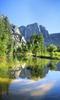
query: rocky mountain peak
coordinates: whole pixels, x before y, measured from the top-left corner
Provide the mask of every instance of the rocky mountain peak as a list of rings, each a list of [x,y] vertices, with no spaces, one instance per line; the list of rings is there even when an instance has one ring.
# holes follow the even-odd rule
[[[31,37],[33,34],[37,34],[38,35],[42,33],[45,38],[48,38],[49,37],[49,33],[48,32],[44,26],[40,25],[37,23],[32,23],[34,24],[30,24],[26,26],[23,26],[19,27],[19,29],[24,37],[25,37],[26,41],[29,41]]]
[[[14,35],[15,37],[19,37],[16,39],[19,40],[18,38],[21,38],[22,42],[23,40],[25,44],[27,41],[30,41],[30,39],[33,34],[38,34],[36,35],[43,34],[44,40],[45,45],[52,44],[50,43],[57,44],[58,44],[58,41],[60,45],[59,38],[60,40],[60,33],[58,34],[54,34],[50,35],[48,31],[43,25],[39,25],[38,23],[32,23],[34,24],[30,24],[26,26],[20,26],[19,28],[15,26],[13,26],[13,30],[15,34]],[[17,36],[17,35],[18,35],[19,36]]]

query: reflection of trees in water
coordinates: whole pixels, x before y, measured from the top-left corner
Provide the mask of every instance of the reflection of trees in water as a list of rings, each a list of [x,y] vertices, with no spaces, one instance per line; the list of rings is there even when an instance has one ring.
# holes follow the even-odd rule
[[[0,100],[2,100],[2,87],[0,83]]]
[[[56,70],[56,66],[58,62],[54,60],[50,60],[50,61],[45,59],[40,59],[35,57],[35,58],[30,58],[30,59],[22,60],[23,64],[25,62],[26,64],[25,67],[21,69],[21,71],[19,75],[19,77],[26,78],[26,77],[31,79],[31,78],[42,78],[45,77],[45,76],[48,73],[49,70]],[[8,70],[11,71],[11,73],[9,72],[10,74],[9,74],[9,77],[15,78],[16,75],[18,75],[19,72],[20,70],[19,68],[18,70],[15,70],[15,72],[14,71],[11,71],[11,68]],[[12,74],[11,74],[12,73]],[[17,74],[16,73],[17,73]],[[16,75],[15,74],[16,74]]]
[[[57,64],[59,61],[54,60],[50,60],[50,61],[47,66],[48,66],[50,70],[56,70],[57,66]]]
[[[48,65],[48,66],[50,69],[51,70],[55,70],[56,66],[55,64],[50,62]]]
[[[55,65],[57,66],[56,70],[59,71],[60,71],[60,61]]]
[[[15,74],[13,70],[12,71],[12,67],[9,67],[8,70],[8,74],[9,78],[15,78],[15,75],[13,74]]]
[[[47,72],[48,74],[48,68],[47,68],[45,60],[34,58],[27,60],[26,65],[24,68],[22,68],[19,76],[23,78],[27,77],[28,78],[36,77],[36,78],[40,77],[41,78],[45,76],[46,74]],[[16,75],[14,74],[17,73],[17,75],[20,69],[19,70],[15,70],[15,68],[13,71],[11,67],[10,66],[8,71],[9,75],[10,78],[15,78]]]
[[[49,60],[43,59],[33,58],[30,65],[27,66],[27,70],[28,68],[31,72],[32,77],[37,77],[35,78],[40,77],[41,78],[45,77],[45,76],[48,72],[50,70],[56,70],[57,66],[57,63],[60,61],[53,60],[47,61]]]
[[[32,71],[31,72],[32,77],[40,77],[41,78],[45,76],[48,72],[48,68],[46,66],[45,68],[38,65],[34,66],[35,67],[31,66],[28,66],[27,68]]]
[[[48,67],[46,65],[44,60],[40,59],[40,60],[36,58],[33,58],[32,60],[32,64],[27,66],[27,70],[28,68],[31,72],[32,77],[38,77],[42,78],[43,77],[48,73]]]
[[[17,55],[16,58],[18,61],[26,61],[27,59],[27,57],[23,54],[19,55]]]

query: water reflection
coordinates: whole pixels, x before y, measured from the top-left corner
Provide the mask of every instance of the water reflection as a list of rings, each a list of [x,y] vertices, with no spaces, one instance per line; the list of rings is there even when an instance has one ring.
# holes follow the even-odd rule
[[[40,59],[40,60],[36,58],[33,58],[31,64],[27,65],[26,66],[27,69],[30,70],[31,74],[31,78],[41,78],[45,77],[46,73],[48,73],[49,68],[47,66],[48,61],[47,63],[46,60],[42,59],[44,60]]]
[[[33,96],[34,100],[38,97],[39,100],[40,100],[40,96],[45,95],[43,96],[47,95],[47,92],[49,96],[55,93],[55,94],[59,92],[60,94],[60,90],[57,89],[57,83],[59,88],[60,88],[60,84],[59,86],[60,80],[60,61],[58,60],[51,60],[36,58],[31,58],[33,57],[29,58],[19,59],[19,64],[20,62],[19,66],[14,65],[17,67],[11,67],[11,66],[7,68],[7,71],[4,67],[4,69],[0,68],[0,77],[4,78],[2,79],[6,78],[11,79],[9,78],[13,79],[17,79],[10,84],[12,85],[9,85],[10,81],[5,82],[5,80],[1,82],[1,79],[0,81],[0,97],[2,97],[1,95],[3,95],[4,100],[5,100],[5,94],[9,93],[7,94],[9,95],[8,98],[15,98],[13,99],[9,99],[12,100],[20,100],[20,98],[21,96],[21,100],[22,100],[23,96],[29,96],[26,99],[27,100],[31,99]],[[16,97],[16,98],[13,96],[14,94]],[[50,91],[52,90],[53,92]],[[18,97],[19,99],[17,99]],[[35,81],[32,81],[33,80]],[[25,97],[24,99],[25,100]]]
[[[46,73],[46,77],[38,81],[34,81],[26,79],[18,79],[17,81],[17,79],[11,83],[11,85],[9,87],[9,98],[10,96],[12,100],[17,100],[18,97],[18,100],[22,99],[23,100],[60,100],[60,72],[58,71],[49,71],[47,75]]]
[[[8,67],[7,65],[5,69],[5,66],[4,68],[0,67],[0,77],[5,78],[14,78],[12,79],[16,78],[20,78],[18,77],[25,78],[33,79],[31,78],[35,79],[36,78],[37,79],[45,77],[49,70],[60,70],[60,61],[56,60],[58,61],[54,60],[49,60],[45,59],[35,58],[29,57],[31,58],[26,59],[28,58],[20,59],[18,59],[20,64],[17,66],[18,65],[13,65],[16,67],[10,66]]]
[[[22,78],[35,79],[37,80],[41,78],[45,77],[49,70],[57,70],[57,66],[59,62],[60,61],[52,60],[43,59],[36,58],[32,58],[28,59],[25,59],[23,60],[21,65],[17,67],[12,69],[10,66],[8,70],[9,78],[17,78],[21,77]]]

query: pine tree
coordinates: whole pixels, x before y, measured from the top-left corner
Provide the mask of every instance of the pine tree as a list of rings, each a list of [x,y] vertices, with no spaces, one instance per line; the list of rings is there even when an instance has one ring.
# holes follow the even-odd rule
[[[12,39],[11,32],[11,27],[9,23],[8,18],[4,16],[0,16],[0,58],[3,57],[4,58],[12,56],[12,43],[13,45],[12,41],[13,43]]]

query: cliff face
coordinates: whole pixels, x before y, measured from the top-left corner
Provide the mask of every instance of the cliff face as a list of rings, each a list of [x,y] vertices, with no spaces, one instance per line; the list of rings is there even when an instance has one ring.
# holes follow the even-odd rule
[[[37,34],[38,35],[42,33],[44,37],[45,44],[49,44],[51,41],[49,34],[45,27],[41,25],[38,25],[38,23],[34,23],[26,26],[23,26],[19,27],[19,29],[22,34],[26,40],[27,41],[29,41],[31,37],[33,34]]]
[[[26,26],[22,26],[18,27],[17,26],[12,24],[11,27],[11,31],[13,40],[18,44],[23,43],[21,42],[25,43],[30,40],[30,39],[33,34],[37,34],[38,35],[43,34],[44,40],[45,45],[51,44],[52,43],[58,46],[60,46],[60,33],[55,33],[49,34],[48,30],[43,26],[38,24],[39,23],[32,23],[34,24],[30,24]],[[2,20],[7,16],[0,16],[1,20]]]
[[[26,41],[24,37],[21,33],[18,27],[14,25],[11,25],[12,33],[12,37],[16,42],[18,44],[22,42],[26,43]]]
[[[36,33],[36,34],[40,34],[39,27],[37,23],[35,23],[33,24],[27,25],[26,27],[24,26],[19,27],[19,28],[21,32],[24,36],[27,42],[28,41],[29,41],[32,35]]]
[[[12,33],[12,37],[16,42],[20,42],[21,38],[21,34],[19,28],[17,26],[13,25],[11,25]]]
[[[12,26],[13,34],[14,40],[15,38],[18,42],[23,41],[25,43],[28,41],[30,41],[30,39],[33,34],[38,34],[36,35],[43,34],[44,40],[45,45],[51,44],[52,43],[59,46],[60,44],[60,33],[49,34],[48,30],[46,30],[46,28],[44,26],[40,25],[37,24],[39,23],[32,23],[34,24],[30,24],[26,26],[20,26],[19,28],[15,26],[16,27]]]
[[[40,32],[43,34],[45,45],[47,45],[51,43],[52,43],[52,41],[49,34],[48,30],[46,30],[46,28],[44,26],[40,25]]]
[[[52,41],[52,43],[58,46],[60,46],[60,33],[54,33],[50,34],[50,37]]]

